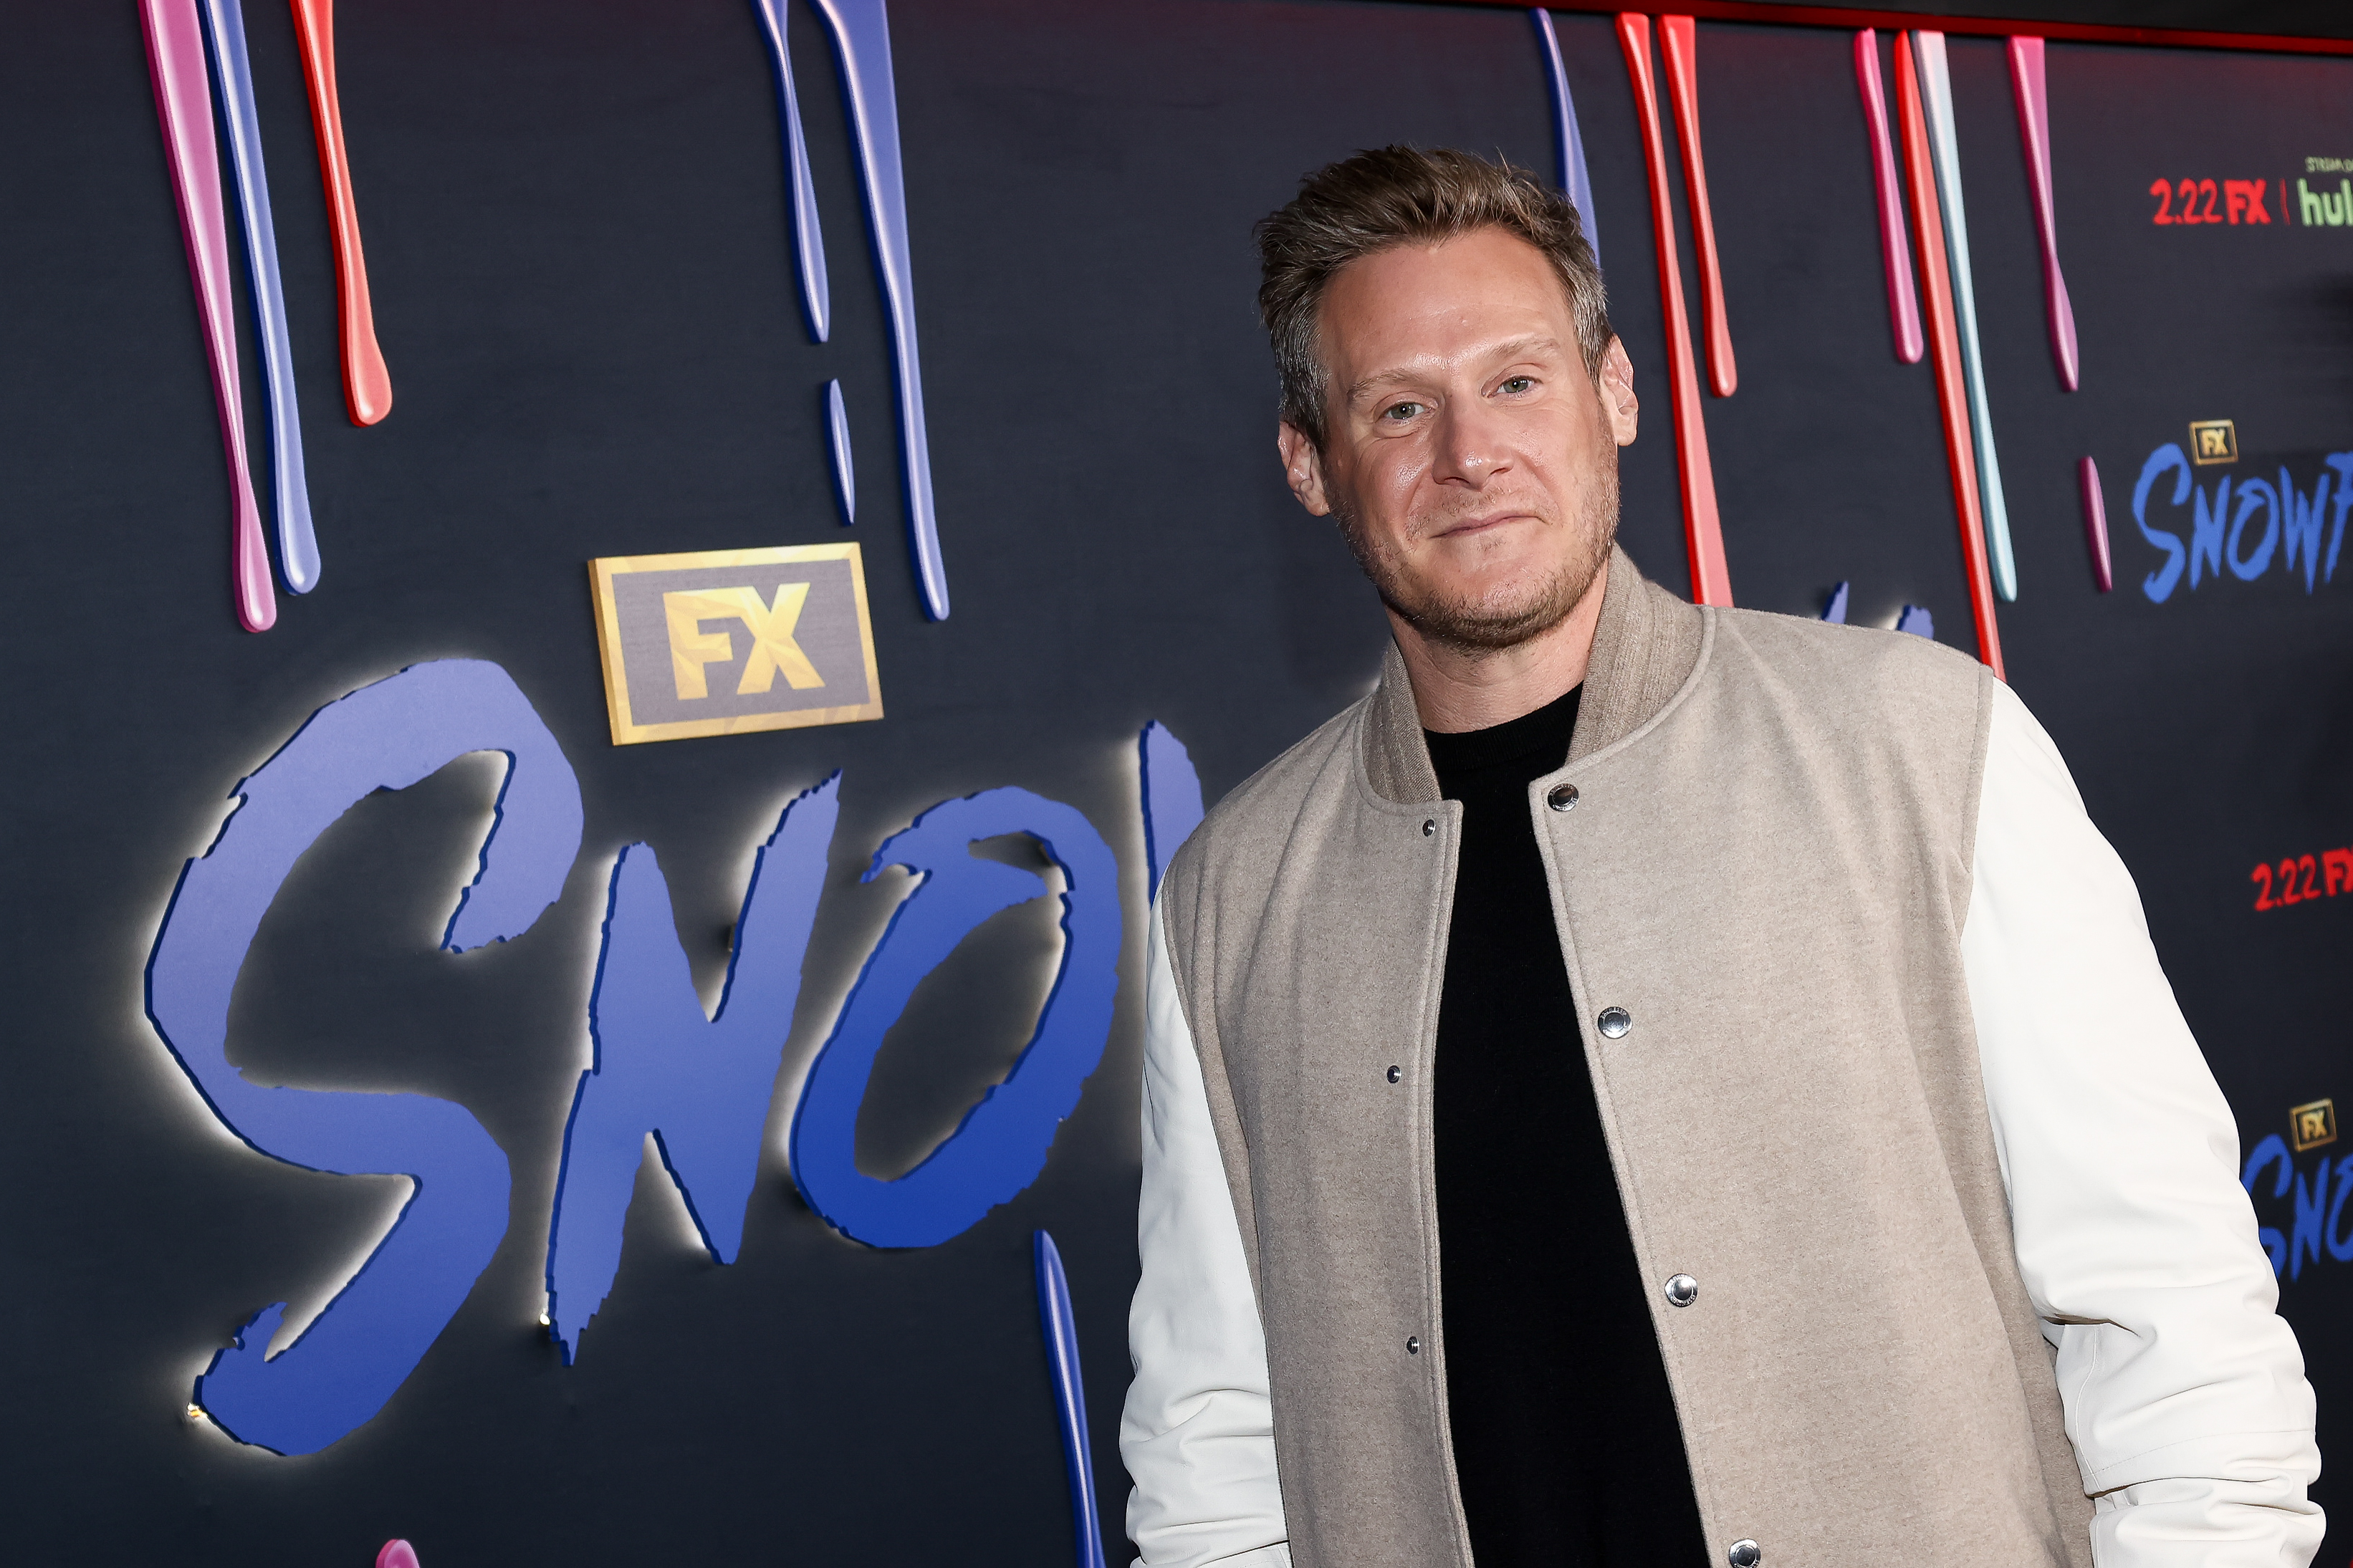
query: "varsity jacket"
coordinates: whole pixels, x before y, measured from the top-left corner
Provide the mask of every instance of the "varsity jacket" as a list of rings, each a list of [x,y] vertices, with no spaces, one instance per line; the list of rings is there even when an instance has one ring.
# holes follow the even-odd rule
[[[1926,639],[1681,603],[1614,552],[1575,736],[1563,766],[1527,790],[1588,1065],[1682,1429],[1712,1562],[1745,1568],[1878,1568],[1901,1560],[1959,1568],[2303,1568],[2319,1544],[2312,1397],[2238,1173],[2236,1128],[2158,968],[2131,878],[2092,825],[2055,747],[2005,685]],[[1136,1372],[1121,1427],[1145,1568],[1468,1568],[1472,1557],[1451,1458],[1431,1137],[1431,1079],[1461,807],[1440,798],[1402,662],[1392,648],[1377,689],[1227,796],[1175,858],[1157,897],[1149,952],[1140,1281],[1129,1325]]]

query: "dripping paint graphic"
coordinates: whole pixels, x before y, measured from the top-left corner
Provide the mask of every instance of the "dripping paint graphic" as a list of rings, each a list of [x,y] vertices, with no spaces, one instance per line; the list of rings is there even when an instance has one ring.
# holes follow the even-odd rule
[[[883,0],[812,0],[832,33],[863,174],[871,236],[891,334],[897,384],[910,549],[926,617],[937,622],[948,618],[950,603],[936,525],[920,372],[902,163],[886,8]]]

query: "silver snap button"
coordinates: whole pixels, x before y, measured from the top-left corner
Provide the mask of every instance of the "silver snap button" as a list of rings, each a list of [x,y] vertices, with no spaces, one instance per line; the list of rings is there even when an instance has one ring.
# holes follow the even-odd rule
[[[1601,1034],[1606,1037],[1613,1040],[1624,1037],[1630,1030],[1632,1019],[1630,1013],[1624,1007],[1611,1006],[1604,1009],[1598,1015],[1597,1023]]]
[[[1419,1354],[1420,1348],[1420,1342],[1417,1336],[1409,1336],[1406,1345],[1409,1354]]]
[[[1427,837],[1434,836],[1436,826],[1434,819],[1426,819],[1422,826],[1422,835]]]
[[[1401,1079],[1402,1075],[1400,1067],[1393,1065],[1387,1068],[1385,1076],[1389,1084],[1398,1084]]]
[[[1678,1273],[1672,1276],[1664,1282],[1663,1292],[1670,1304],[1677,1308],[1688,1307],[1695,1300],[1699,1291],[1698,1281],[1687,1274]]]
[[[1554,787],[1546,795],[1546,803],[1552,811],[1565,813],[1574,808],[1579,798],[1578,790],[1571,784],[1563,784]]]
[[[1744,1539],[1732,1544],[1726,1557],[1732,1568],[1757,1568],[1761,1562],[1761,1549],[1754,1540]]]

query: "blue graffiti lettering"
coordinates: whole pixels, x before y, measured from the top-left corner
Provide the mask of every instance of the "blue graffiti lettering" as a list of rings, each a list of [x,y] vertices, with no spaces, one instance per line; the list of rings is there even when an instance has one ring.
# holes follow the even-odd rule
[[[2243,581],[2252,581],[2269,567],[2280,535],[2280,507],[2278,496],[2267,480],[2249,478],[2241,486],[2240,498],[2228,538],[2226,558],[2232,574]],[[2246,524],[2260,508],[2265,512],[2267,527],[2252,558],[2242,557],[2240,548]]]
[[[620,1258],[625,1217],[649,1131],[712,1258],[732,1264],[737,1254],[759,1161],[760,1137],[798,994],[802,957],[812,929],[838,810],[838,775],[787,807],[775,833],[759,852],[734,930],[728,976],[716,1016],[706,1021],[676,935],[668,888],[650,847],[633,844],[615,865],[590,1016],[596,1062],[580,1078],[565,1139],[546,1259],[552,1324],[569,1352],[611,1288]]]
[[[2220,580],[2225,567],[2238,581],[2253,582],[2281,561],[2291,577],[2301,563],[2306,593],[2334,578],[2348,513],[2353,513],[2353,451],[2330,454],[2308,495],[2300,489],[2288,468],[2280,468],[2277,486],[2262,478],[2219,475],[2211,489],[2193,484],[2191,465],[2179,444],[2165,443],[2149,454],[2133,492],[2133,514],[2141,534],[2165,559],[2143,580],[2143,592],[2153,603],[2165,603],[2186,573],[2193,591],[2210,577]],[[2147,511],[2153,489],[2168,471],[2174,476],[2169,505],[2191,504],[2190,531],[2187,548],[2179,532],[2151,525]],[[2327,516],[2329,537],[2325,553],[2320,538],[2324,514]],[[2248,526],[2261,517],[2263,525],[2250,547]]]
[[[243,797],[212,848],[185,866],[148,965],[148,1015],[217,1116],[258,1152],[330,1173],[405,1173],[415,1184],[408,1203],[361,1270],[293,1345],[266,1361],[263,1349],[282,1319],[283,1301],[262,1310],[198,1381],[195,1398],[235,1437],[290,1455],[318,1451],[376,1415],[454,1314],[501,1241],[508,1217],[509,1172],[504,1153],[464,1107],[424,1095],[316,1091],[249,1083],[227,1058],[227,1011],[238,972],[259,925],[296,860],[351,805],[378,788],[406,788],[469,752],[504,752],[508,771],[474,883],[460,895],[441,942],[452,952],[520,934],[558,897],[581,839],[582,808],[575,778],[553,737],[505,671],[484,661],[450,660],[418,665],[322,709],[235,793]]]
[[[2189,562],[2189,580],[2192,590],[2200,585],[2201,569],[2218,577],[2221,573],[2226,521],[2230,503],[2231,479],[2227,474],[2220,479],[2211,510],[2206,492],[2201,489],[2193,489],[2193,527]]]
[[[2323,1223],[2328,1194],[2327,1190],[2331,1161],[2325,1157],[2320,1161],[2315,1181],[2308,1186],[2301,1172],[2295,1178],[2295,1218],[2291,1243],[2290,1279],[2299,1278],[2302,1266],[2307,1255],[2316,1263],[2321,1254]]]
[[[1116,988],[1123,919],[1113,856],[1098,833],[1076,809],[1017,788],[999,788],[941,805],[883,844],[866,877],[870,880],[889,865],[902,865],[923,879],[896,911],[844,1006],[833,1034],[814,1061],[791,1127],[790,1157],[794,1178],[809,1205],[847,1236],[876,1247],[919,1247],[947,1241],[1025,1189],[1040,1173],[1059,1124],[1073,1110],[1105,1047]],[[969,854],[972,843],[1012,833],[1028,834],[1060,868],[1064,877],[1062,961],[1031,1039],[1006,1080],[987,1092],[950,1135],[915,1169],[892,1181],[877,1180],[856,1170],[855,1126],[882,1037],[923,979],[987,917],[1036,896],[1036,875]]]
[[[2340,1236],[2340,1221],[2348,1195],[2353,1195],[2353,1157],[2338,1160],[2336,1188],[2330,1203],[2323,1237],[2329,1258],[2337,1262],[2353,1262],[2353,1235]]]
[[[2348,510],[2353,510],[2353,451],[2331,455],[2324,459],[2326,466],[2336,475],[2337,484],[2330,540],[2323,573],[2324,580],[2332,580],[2345,532]]]
[[[1186,747],[1165,727],[1155,721],[1145,724],[1139,740],[1139,768],[1150,891],[1155,895],[1174,853],[1204,818],[1204,806],[1198,780]]]
[[[2177,475],[2169,504],[2178,507],[2187,500],[2191,488],[2190,463],[2179,445],[2168,442],[2154,451],[2145,464],[2135,487],[2132,504],[2134,521],[2146,540],[2166,554],[2166,563],[2145,578],[2142,590],[2152,602],[2162,604],[2168,598],[2182,575],[2187,553],[2178,534],[2150,527],[2147,519],[2147,506],[2151,490],[2159,477],[2170,469]]]
[[[2320,563],[2323,514],[2329,489],[2329,476],[2325,472],[2319,479],[2309,499],[2300,494],[2284,466],[2279,471],[2279,489],[2285,550],[2285,569],[2293,575],[2300,554],[2304,563],[2306,593],[2312,593]]]
[[[2284,1140],[2275,1133],[2263,1138],[2249,1155],[2242,1169],[2242,1184],[2253,1196],[2259,1174],[2269,1165],[2277,1163],[2279,1173],[2269,1195],[2275,1200],[2287,1195],[2294,1174],[2293,1162]],[[2287,1268],[2286,1238],[2277,1227],[2264,1226],[2259,1229],[2259,1239],[2269,1257],[2275,1277]]]

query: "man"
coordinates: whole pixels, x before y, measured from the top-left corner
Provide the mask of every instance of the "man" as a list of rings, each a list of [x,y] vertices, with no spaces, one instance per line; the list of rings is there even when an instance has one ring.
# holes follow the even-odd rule
[[[1141,1279],[1130,1325],[1137,1372],[1121,1431],[1143,1563],[1427,1568],[1463,1564],[1992,1565],[2304,1565],[2320,1542],[2312,1396],[2237,1174],[2236,1131],[2157,964],[2131,879],[2090,823],[2057,752],[2016,697],[1981,668],[1922,638],[1683,604],[1616,550],[1616,450],[1636,438],[1638,399],[1574,210],[1524,174],[1461,154],[1388,148],[1327,167],[1261,226],[1263,311],[1282,380],[1280,453],[1297,499],[1343,529],[1395,632],[1377,689],[1228,795],[1176,858],[1160,891],[1149,953]]]

